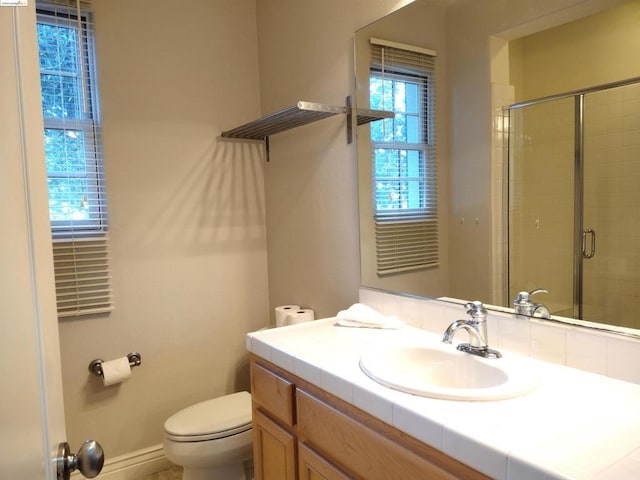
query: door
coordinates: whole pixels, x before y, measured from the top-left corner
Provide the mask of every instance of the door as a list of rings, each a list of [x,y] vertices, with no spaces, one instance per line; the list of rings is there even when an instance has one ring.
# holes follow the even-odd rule
[[[34,2],[24,7],[0,7],[0,356],[0,380],[2,387],[0,398],[0,479],[54,480],[56,476],[53,460],[58,442],[64,441],[65,435],[59,348],[49,225],[40,97]]]
[[[552,314],[640,329],[636,314],[640,301],[638,274],[640,259],[638,240],[640,236],[640,141],[640,82],[614,86],[606,85],[581,94],[526,105],[510,110],[509,156],[509,298],[514,299],[518,291],[544,288],[550,292],[538,301],[548,305]]]
[[[535,289],[545,289],[549,292],[532,300],[544,303],[554,315],[573,316],[574,302],[574,288],[575,148],[575,108],[573,96],[553,101],[538,103],[511,110],[509,120],[509,282],[508,300],[512,301],[520,291],[531,291]]]

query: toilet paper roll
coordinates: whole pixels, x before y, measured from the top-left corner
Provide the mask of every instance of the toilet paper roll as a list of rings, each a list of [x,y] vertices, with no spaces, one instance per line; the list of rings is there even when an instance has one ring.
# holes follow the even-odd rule
[[[128,357],[124,356],[113,360],[102,362],[101,364],[103,380],[104,385],[107,386],[123,382],[129,379],[131,375],[131,369]]]
[[[280,327],[285,325],[285,322],[288,314],[289,314],[301,309],[299,305],[283,305],[275,308],[276,327]]]
[[[309,309],[300,309],[288,314],[285,320],[285,325],[293,325],[306,322],[311,321],[315,319],[315,315],[313,310]]]

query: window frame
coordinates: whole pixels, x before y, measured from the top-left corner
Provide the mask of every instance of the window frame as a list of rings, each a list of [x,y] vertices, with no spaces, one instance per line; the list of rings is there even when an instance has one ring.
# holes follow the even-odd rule
[[[76,8],[43,2],[36,7],[36,23],[40,24],[75,29],[77,37],[78,57],[80,73],[75,75],[55,70],[40,70],[40,75],[54,75],[62,77],[72,77],[77,79],[81,114],[79,118],[55,118],[46,116],[43,108],[44,135],[48,131],[77,131],[83,133],[85,172],[69,170],[53,172],[47,167],[47,180],[62,179],[82,178],[86,180],[87,189],[85,198],[96,200],[90,203],[89,219],[54,219],[50,208],[50,218],[52,233],[56,238],[66,238],[82,236],[98,236],[106,234],[108,230],[108,224],[104,186],[103,155],[101,142],[100,105],[98,94],[95,49],[95,40],[91,17],[91,13],[81,8],[79,20]]]
[[[418,109],[417,113],[397,110],[394,105],[392,110],[395,114],[416,117],[418,122],[419,142],[402,141],[394,139],[390,141],[374,139],[374,132],[372,128],[370,137],[372,153],[378,150],[415,151],[419,153],[420,159],[419,170],[423,173],[417,176],[378,176],[376,172],[375,153],[372,157],[372,185],[374,218],[377,222],[386,221],[417,220],[437,217],[437,202],[430,202],[429,164],[435,162],[435,158],[429,158],[433,153],[435,132],[428,119],[434,117],[429,110],[435,108],[429,97],[434,94],[432,86],[434,72],[416,72],[408,67],[396,66],[391,67],[385,66],[384,71],[379,65],[371,65],[369,73],[369,82],[374,78],[384,81],[390,80],[394,83],[399,82],[417,85],[418,89],[417,102]],[[385,209],[378,208],[377,185],[379,181],[406,183],[414,183],[420,191],[419,193],[422,206],[416,208],[404,207]],[[395,133],[396,118],[382,120],[392,124],[391,128]],[[372,101],[370,92],[370,104],[373,109]],[[392,100],[395,105],[395,91]],[[390,110],[383,105],[383,110]]]

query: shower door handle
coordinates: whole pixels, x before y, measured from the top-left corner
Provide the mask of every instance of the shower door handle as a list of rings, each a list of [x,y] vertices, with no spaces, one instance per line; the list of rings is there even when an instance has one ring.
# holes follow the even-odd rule
[[[594,257],[596,250],[596,235],[595,230],[589,228],[584,230],[582,236],[582,257],[589,259]],[[591,240],[590,251],[587,253],[586,249],[587,239],[587,235],[591,235]]]

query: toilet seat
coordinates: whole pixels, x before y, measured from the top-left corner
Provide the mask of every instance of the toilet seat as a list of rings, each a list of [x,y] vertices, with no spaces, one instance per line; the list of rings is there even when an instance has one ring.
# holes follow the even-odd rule
[[[238,434],[251,429],[251,395],[247,392],[239,392],[199,403],[186,408],[176,413],[166,420],[164,427],[166,438],[176,442],[192,442],[218,439]]]

